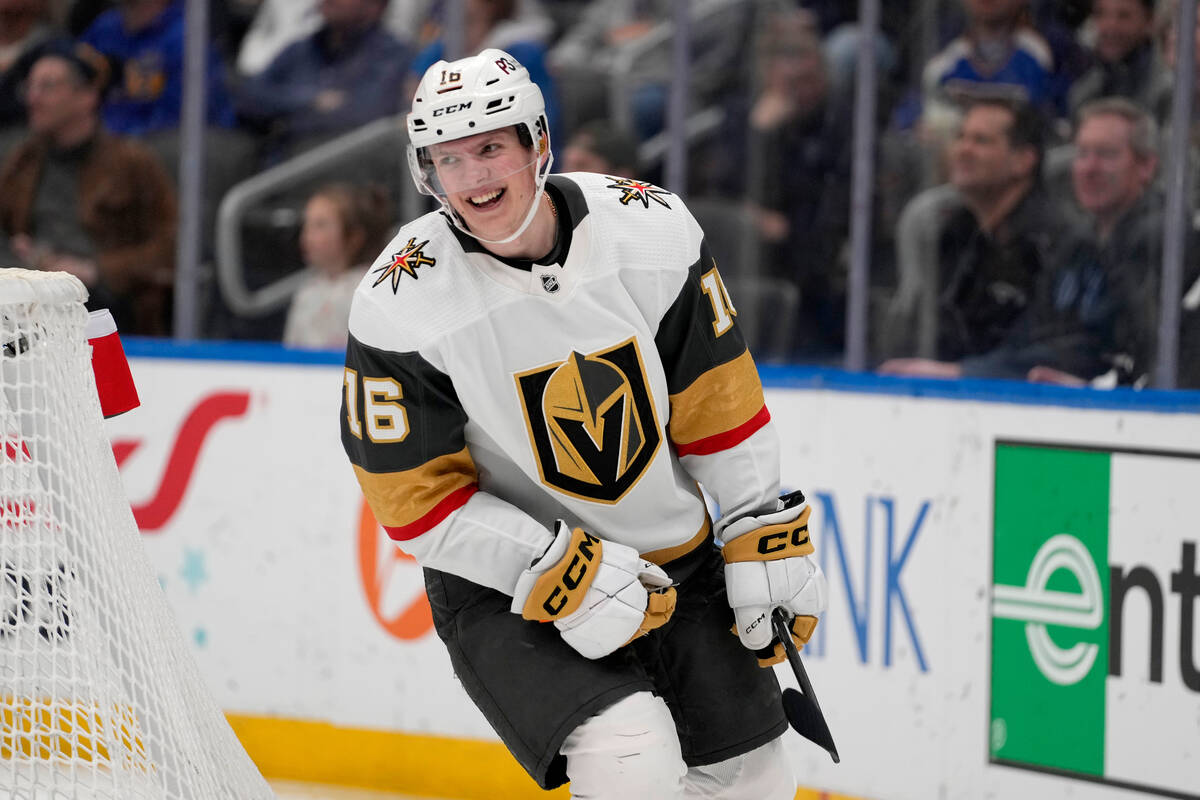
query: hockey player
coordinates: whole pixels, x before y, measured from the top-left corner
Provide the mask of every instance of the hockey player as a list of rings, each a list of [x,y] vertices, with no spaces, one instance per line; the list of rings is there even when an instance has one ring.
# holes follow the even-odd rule
[[[495,49],[451,63],[437,62],[423,75],[407,119],[413,180],[442,206],[405,226],[371,267],[353,298],[341,420],[343,443],[374,514],[397,544],[423,564],[434,620],[461,683],[521,765],[545,789],[569,782],[577,798],[791,800],[796,788],[779,738],[786,727],[774,671],[758,667],[784,658],[768,618],[773,607],[785,608],[801,645],[811,634],[828,592],[807,533],[808,508],[799,492],[780,500],[779,442],[733,308],[697,224],[676,195],[644,182],[584,173],[549,176],[552,159],[542,96],[520,63]],[[713,495],[722,513],[712,523],[698,483]]]

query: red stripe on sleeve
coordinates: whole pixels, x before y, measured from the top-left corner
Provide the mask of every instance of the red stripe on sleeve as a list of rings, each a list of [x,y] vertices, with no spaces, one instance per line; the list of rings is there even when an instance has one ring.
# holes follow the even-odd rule
[[[681,456],[690,455],[707,455],[723,451],[733,447],[750,437],[770,421],[770,414],[765,404],[755,415],[744,423],[731,430],[700,439],[693,442],[676,446],[677,454]]]
[[[395,541],[407,541],[415,538],[436,526],[451,513],[464,505],[479,488],[477,484],[471,484],[453,491],[440,501],[425,515],[419,519],[407,525],[395,527],[383,525],[389,537]]]

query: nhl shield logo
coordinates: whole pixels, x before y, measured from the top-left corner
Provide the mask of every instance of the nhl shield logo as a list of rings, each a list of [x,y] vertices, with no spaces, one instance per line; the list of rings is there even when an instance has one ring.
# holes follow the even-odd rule
[[[542,286],[545,292],[552,294],[559,291],[560,285],[557,277],[551,274],[542,274],[540,278]]]
[[[586,355],[573,351],[566,360],[515,375],[541,482],[574,497],[610,504],[615,503],[635,485],[648,468],[660,446],[662,438],[636,339],[632,338],[614,347]]]

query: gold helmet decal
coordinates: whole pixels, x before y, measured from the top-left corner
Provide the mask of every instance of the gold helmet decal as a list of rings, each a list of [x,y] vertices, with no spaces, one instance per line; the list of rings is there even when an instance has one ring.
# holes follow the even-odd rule
[[[635,338],[615,347],[587,355],[573,351],[567,359],[515,376],[541,480],[555,489],[577,497],[608,503],[617,502],[640,478],[652,460],[662,440]]]

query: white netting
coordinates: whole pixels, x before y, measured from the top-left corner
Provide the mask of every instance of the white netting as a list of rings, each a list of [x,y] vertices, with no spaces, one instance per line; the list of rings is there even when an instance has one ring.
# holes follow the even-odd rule
[[[86,291],[76,279],[66,274],[0,268],[0,800],[251,800],[273,796],[204,686],[145,555],[104,429],[84,332]]]

